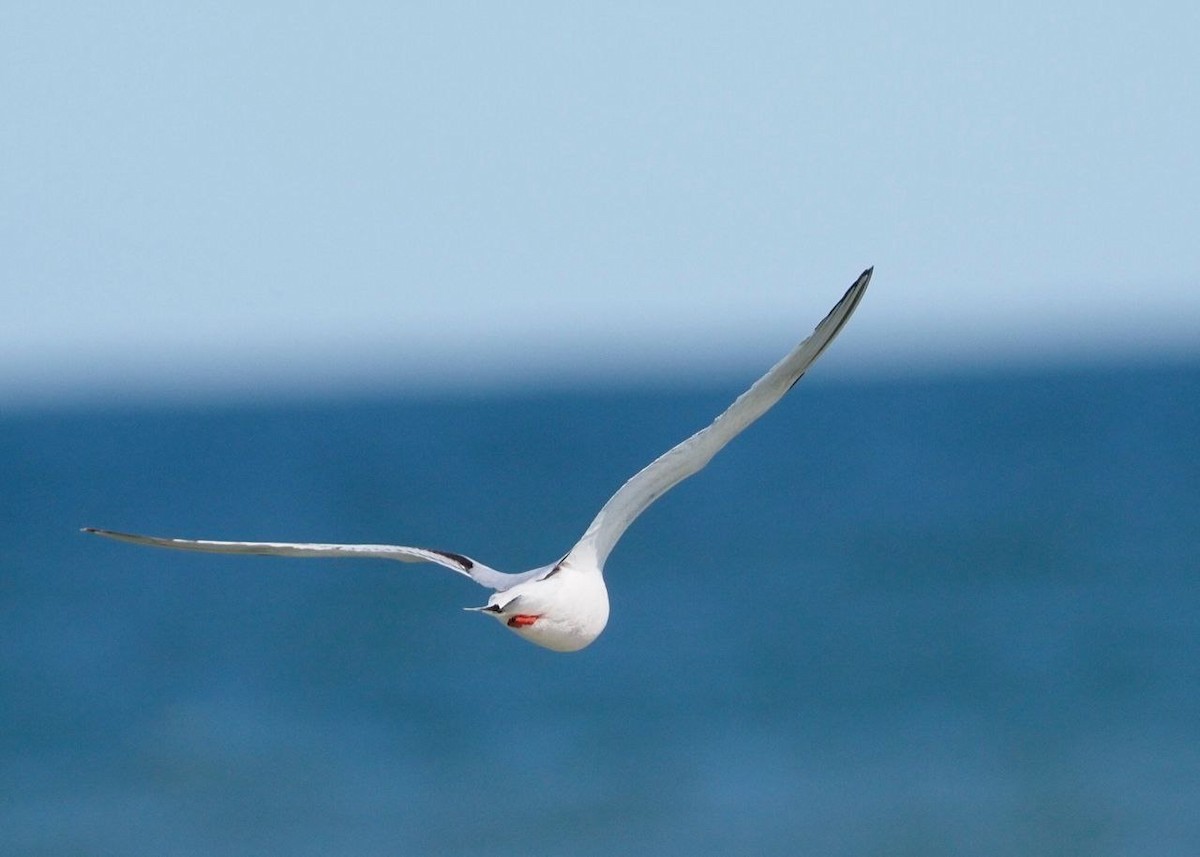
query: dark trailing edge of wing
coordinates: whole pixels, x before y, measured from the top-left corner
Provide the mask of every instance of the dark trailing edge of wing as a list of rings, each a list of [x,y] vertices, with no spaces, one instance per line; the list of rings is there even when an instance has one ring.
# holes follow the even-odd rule
[[[468,572],[474,567],[474,562],[469,558],[459,554],[451,552],[434,549],[429,549],[431,553],[447,558],[461,567],[463,571]]]

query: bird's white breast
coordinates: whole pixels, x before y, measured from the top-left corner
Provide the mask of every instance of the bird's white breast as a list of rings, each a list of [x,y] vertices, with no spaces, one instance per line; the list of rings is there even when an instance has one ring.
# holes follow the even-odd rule
[[[544,578],[526,581],[508,590],[494,594],[488,603],[501,605],[501,610],[492,614],[519,636],[538,645],[560,652],[578,651],[593,642],[605,628],[609,614],[609,601],[602,574],[597,570],[562,566]],[[537,617],[531,624],[519,624],[518,617]]]

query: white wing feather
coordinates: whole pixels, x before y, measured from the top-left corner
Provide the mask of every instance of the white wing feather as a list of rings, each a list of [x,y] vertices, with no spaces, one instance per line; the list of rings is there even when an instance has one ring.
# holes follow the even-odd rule
[[[582,561],[590,560],[601,570],[612,549],[628,527],[645,509],[672,487],[702,469],[721,449],[783,397],[838,334],[859,303],[869,283],[873,269],[865,270],[817,327],[814,332],[756,382],[710,425],[669,450],[628,480],[606,503],[569,555]]]
[[[564,560],[577,559],[602,569],[609,554],[626,529],[647,507],[673,486],[702,469],[720,449],[773,406],[798,380],[838,334],[859,303],[874,271],[870,268],[861,275],[810,336],[741,395],[712,424],[666,452],[626,482],[602,508],[581,539]],[[85,532],[136,544],[197,552],[305,557],[364,557],[439,564],[461,574],[486,587],[502,591],[533,577],[557,570],[557,564],[514,575],[500,572],[461,554],[426,548],[389,545],[296,543],[198,540],[146,536],[88,527]]]
[[[425,548],[389,545],[259,542],[196,540],[147,536],[86,527],[85,532],[136,544],[190,551],[231,554],[268,555],[296,557],[357,557],[380,558],[410,562],[430,562],[449,568],[488,588],[505,589],[522,579],[527,575],[510,575],[491,568],[461,554]]]

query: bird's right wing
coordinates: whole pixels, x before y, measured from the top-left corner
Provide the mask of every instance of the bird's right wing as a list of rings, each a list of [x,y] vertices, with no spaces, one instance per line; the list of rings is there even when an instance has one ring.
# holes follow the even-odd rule
[[[505,589],[521,576],[500,572],[463,555],[435,549],[390,545],[257,542],[198,540],[146,536],[88,527],[84,532],[134,544],[198,552],[299,557],[358,557],[381,558],[410,562],[430,562],[449,568],[488,588]]]
[[[669,450],[628,480],[605,504],[569,556],[588,554],[597,567],[602,568],[610,552],[629,525],[650,505],[664,493],[705,466],[715,454],[783,397],[821,354],[842,329],[858,305],[870,281],[873,269],[866,269],[810,335],[740,396],[710,425]]]

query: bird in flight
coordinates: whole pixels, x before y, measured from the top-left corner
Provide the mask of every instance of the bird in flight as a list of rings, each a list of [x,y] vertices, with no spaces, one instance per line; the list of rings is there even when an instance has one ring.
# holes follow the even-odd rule
[[[578,651],[593,642],[607,626],[609,603],[603,572],[606,560],[623,533],[642,512],[672,487],[702,469],[721,449],[783,397],[840,332],[860,302],[871,279],[873,267],[863,272],[811,334],[759,379],[708,426],[667,451],[627,481],[604,505],[580,539],[562,558],[550,564],[520,573],[504,573],[458,553],[428,548],[388,545],[221,541],[144,536],[88,527],[83,531],[134,544],[201,552],[299,557],[369,557],[438,564],[459,573],[493,591],[485,606],[465,609],[490,615],[525,640],[558,652]]]

